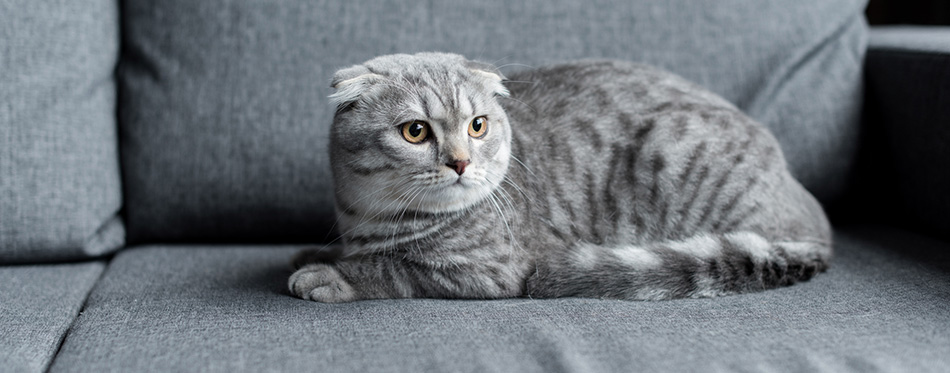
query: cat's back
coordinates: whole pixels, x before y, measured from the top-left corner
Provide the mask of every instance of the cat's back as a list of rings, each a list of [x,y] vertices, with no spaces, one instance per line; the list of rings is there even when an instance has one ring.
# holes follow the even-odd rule
[[[617,236],[618,232],[634,232],[639,237],[675,237],[700,228],[711,231],[737,227],[714,227],[715,209],[728,206],[738,195],[752,205],[774,192],[763,186],[789,184],[784,158],[774,137],[762,126],[720,97],[674,74],[646,65],[615,61],[581,61],[511,74],[507,84],[512,98],[503,102],[512,127],[512,154],[526,167],[509,170],[510,177],[538,194],[533,199],[539,210],[534,212],[554,227],[570,227],[571,232],[559,232],[589,242],[631,239]],[[691,213],[704,217],[689,225],[657,226],[657,222],[683,220]],[[694,205],[701,200],[708,200],[707,212]]]
[[[777,142],[767,130],[723,98],[677,75],[649,65],[613,60],[585,60],[518,72],[511,75],[506,85],[511,93],[510,99],[501,101],[511,121],[514,147],[519,155],[535,162],[557,161],[552,163],[578,173],[577,166],[604,160],[618,166],[620,160],[608,160],[604,158],[646,152],[654,162],[673,160],[682,152],[688,153],[701,144],[722,145],[738,141],[747,150],[759,150],[777,154]]]
[[[518,72],[511,75],[507,84],[512,97],[502,103],[511,120],[514,141],[538,154],[537,150],[549,149],[548,159],[564,159],[569,155],[581,162],[588,160],[586,155],[600,159],[604,152],[617,152],[618,148],[639,144],[656,143],[667,145],[690,143],[694,140],[712,138],[726,141],[752,136],[757,138],[756,143],[771,146],[776,142],[762,126],[744,115],[739,109],[717,95],[677,75],[649,65],[613,60],[585,60]]]
[[[669,72],[649,65],[615,60],[584,60],[522,71],[512,74],[506,83],[513,99],[503,103],[509,115],[513,114],[520,125],[531,126],[545,119],[558,121],[562,118],[587,122],[602,121],[607,117],[622,115],[644,115],[676,109],[700,112],[706,110],[712,111],[721,110],[738,111],[727,101],[697,85]]]

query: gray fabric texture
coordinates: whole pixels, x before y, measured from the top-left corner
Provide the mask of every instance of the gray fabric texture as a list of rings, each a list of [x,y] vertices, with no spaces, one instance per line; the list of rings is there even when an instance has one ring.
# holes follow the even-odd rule
[[[767,124],[779,138],[795,175],[822,200],[832,200],[842,185],[853,154],[861,89],[861,69],[866,40],[862,0],[808,0],[779,2],[719,1],[713,6],[698,6],[690,0],[593,1],[410,1],[161,1],[133,0],[123,3],[124,49],[119,75],[122,146],[128,231],[130,242],[180,241],[283,242],[324,240],[332,223],[332,201],[326,145],[332,109],[327,102],[329,78],[336,69],[394,52],[446,51],[497,64],[506,72],[580,58],[617,58],[662,66],[713,90]]]
[[[115,1],[95,0],[78,2],[21,0],[0,1],[0,263],[48,261],[96,256],[116,249],[124,243],[124,228],[117,215],[121,202],[115,111],[116,96],[113,75],[118,55],[118,9]]]
[[[881,372],[936,372],[950,369],[950,260],[947,243],[881,227],[855,227],[837,232],[838,257],[831,270],[806,283],[761,293],[710,299],[657,302],[634,302],[581,299],[474,301],[436,300],[383,300],[331,305],[300,300],[287,294],[288,260],[295,250],[287,247],[242,247],[148,246],[122,251],[113,261],[69,334],[50,371],[349,371],[360,372],[483,371],[514,372],[600,371]]]
[[[890,28],[873,31],[866,64],[867,106],[866,140],[861,144],[867,148],[862,151],[864,178],[856,184],[864,199],[857,202],[859,212],[861,206],[873,206],[874,211],[895,224],[903,225],[922,232],[950,238],[950,159],[950,61],[950,27],[937,28]]]
[[[0,372],[42,372],[47,369],[69,327],[77,315],[86,297],[105,267],[101,261],[75,264],[8,266],[0,267]]]

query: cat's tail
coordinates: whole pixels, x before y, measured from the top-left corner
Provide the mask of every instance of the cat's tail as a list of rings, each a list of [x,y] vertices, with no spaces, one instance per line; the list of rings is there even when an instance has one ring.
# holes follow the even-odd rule
[[[539,261],[534,272],[526,283],[526,295],[533,297],[562,297],[569,296],[622,299],[653,300],[680,298],[699,298],[751,292],[788,285],[808,280],[818,273],[826,270],[832,253],[831,242],[826,240],[770,240],[753,232],[737,232],[726,234],[703,234],[677,241],[656,242],[638,246],[606,246],[581,243],[569,250],[569,254],[556,259],[546,258]]]

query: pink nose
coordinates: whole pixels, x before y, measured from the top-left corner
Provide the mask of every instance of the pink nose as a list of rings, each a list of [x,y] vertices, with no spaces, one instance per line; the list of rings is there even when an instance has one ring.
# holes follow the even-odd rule
[[[445,164],[449,167],[455,170],[458,175],[462,175],[464,173],[466,166],[470,164],[470,161],[464,160],[458,160]]]

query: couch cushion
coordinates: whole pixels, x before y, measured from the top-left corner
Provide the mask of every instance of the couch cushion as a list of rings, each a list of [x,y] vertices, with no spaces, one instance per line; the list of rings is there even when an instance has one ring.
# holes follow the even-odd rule
[[[796,286],[760,293],[711,299],[644,302],[583,299],[472,301],[442,300],[386,300],[330,305],[296,299],[285,291],[292,248],[242,247],[148,246],[124,251],[114,259],[55,360],[52,371],[379,371],[501,371],[528,372],[630,370],[651,371],[940,371],[950,367],[950,253],[946,243],[874,226],[837,232],[838,256],[831,271]]]
[[[443,2],[365,1],[327,2],[319,1],[130,0],[123,3],[124,38],[120,105],[127,216],[130,240],[138,242],[181,241],[283,242],[324,240],[333,220],[326,139],[333,109],[327,104],[329,78],[335,70],[381,54],[435,50],[453,52],[501,65],[505,71],[578,58],[620,58],[663,66],[715,90],[773,128],[784,148],[795,175],[823,201],[834,197],[850,164],[860,95],[860,72],[865,45],[864,0],[809,0],[756,3],[728,0],[701,7],[689,0],[598,1],[594,3],[563,0],[545,2],[456,0]]]
[[[46,261],[94,256],[114,250],[123,244],[124,232],[117,215],[121,202],[115,112],[115,87],[113,76],[118,53],[118,10],[115,0],[68,1],[4,0],[0,5],[0,263]]]
[[[77,264],[10,266],[0,266],[0,340],[0,370],[11,372],[42,372],[47,369],[69,327],[79,312],[83,303],[105,266],[101,261]]]

